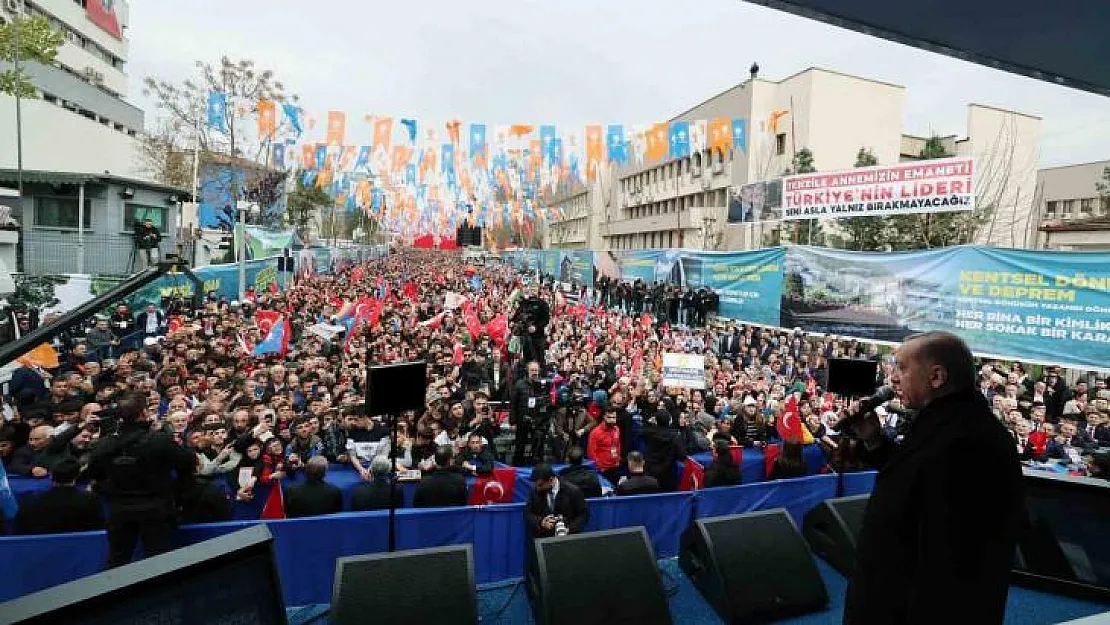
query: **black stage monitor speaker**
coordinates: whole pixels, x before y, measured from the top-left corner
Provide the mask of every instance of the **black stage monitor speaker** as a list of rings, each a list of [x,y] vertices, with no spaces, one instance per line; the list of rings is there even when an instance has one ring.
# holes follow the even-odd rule
[[[869,494],[860,495],[827,500],[806,514],[803,521],[803,535],[813,551],[843,575],[850,576],[854,566],[858,538],[864,515],[869,499]]]
[[[765,511],[700,519],[683,534],[679,563],[685,573],[726,623],[764,622],[820,610],[828,605],[828,594],[812,556],[796,526],[783,508]]]
[[[668,624],[672,621],[653,550],[643,526],[534,540],[534,556],[529,563],[526,581],[535,619],[538,625],[612,625],[616,623],[634,623],[638,625]]]
[[[367,390],[367,404],[370,415],[398,415],[407,411],[418,411],[424,409],[427,380],[427,364],[423,361],[386,365],[369,367]]]
[[[386,625],[398,624],[427,625],[466,623],[478,623],[477,602],[472,545],[430,548],[341,558],[337,559],[329,621],[336,625],[371,623]]]
[[[156,623],[167,622],[204,624],[229,623],[286,623],[286,614],[272,546],[273,539],[265,524],[252,527],[47,589],[0,605],[0,623],[88,625],[110,625],[120,623]]]
[[[855,396],[861,397],[873,394],[878,386],[878,362],[869,360],[843,359],[834,358],[829,360],[828,365],[827,380],[828,392],[848,397]]]

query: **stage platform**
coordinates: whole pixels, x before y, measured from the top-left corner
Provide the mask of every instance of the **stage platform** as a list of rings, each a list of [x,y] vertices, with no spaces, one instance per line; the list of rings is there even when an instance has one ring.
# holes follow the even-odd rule
[[[1109,612],[1110,606],[1011,586],[1008,598],[1005,623],[1009,625],[1048,625]],[[670,591],[669,604],[674,623],[684,625],[719,625],[723,622],[679,568],[677,558],[659,560],[664,586]],[[481,624],[526,625],[534,624],[525,590],[516,580],[479,585],[478,606]],[[840,625],[848,580],[818,558],[817,562],[830,597],[830,604],[824,611],[781,621],[789,625]],[[327,621],[327,605],[314,605],[288,610],[290,625],[326,625]],[[959,622],[955,615],[952,622]]]

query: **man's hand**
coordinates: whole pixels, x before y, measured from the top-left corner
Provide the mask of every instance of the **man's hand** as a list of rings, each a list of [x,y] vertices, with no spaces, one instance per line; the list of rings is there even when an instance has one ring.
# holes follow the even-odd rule
[[[32,468],[31,473],[32,476],[38,478],[46,477],[48,474],[48,470],[43,467],[36,466]]]
[[[553,529],[555,525],[555,517],[551,515],[547,515],[541,522],[541,527],[545,530],[549,531]]]
[[[371,481],[372,476],[370,471],[366,468],[361,468],[363,469],[359,469],[360,478],[364,481]]]

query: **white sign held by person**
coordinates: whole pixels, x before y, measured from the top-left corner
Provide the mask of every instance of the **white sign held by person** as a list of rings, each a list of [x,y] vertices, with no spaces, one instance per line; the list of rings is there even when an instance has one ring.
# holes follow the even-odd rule
[[[819,218],[838,218],[936,212],[969,211],[974,209],[974,160],[968,157],[957,157],[822,173],[810,173],[784,177],[782,189],[782,220],[795,220]]]
[[[694,389],[705,389],[707,385],[703,355],[672,353],[664,353],[662,357],[662,382],[664,386]]]

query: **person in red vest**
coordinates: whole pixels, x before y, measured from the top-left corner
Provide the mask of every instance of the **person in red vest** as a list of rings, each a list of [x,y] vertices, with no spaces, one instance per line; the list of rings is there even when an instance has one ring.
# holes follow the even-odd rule
[[[621,442],[620,429],[617,424],[617,408],[611,404],[606,407],[601,424],[590,432],[587,447],[587,457],[595,462],[596,468],[610,483],[617,484],[619,479],[621,456]]]

